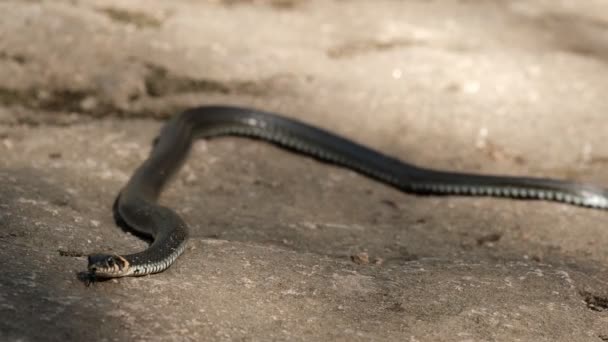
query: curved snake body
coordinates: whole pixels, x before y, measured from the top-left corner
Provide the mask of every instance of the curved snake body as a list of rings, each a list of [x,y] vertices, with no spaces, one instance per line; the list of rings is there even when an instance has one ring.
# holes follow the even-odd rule
[[[168,268],[185,249],[188,233],[187,224],[171,209],[157,204],[157,200],[166,182],[180,167],[195,139],[229,135],[243,136],[264,140],[294,151],[349,168],[406,192],[419,194],[488,196],[557,201],[580,206],[602,209],[608,209],[608,190],[596,186],[554,179],[483,175],[433,170],[412,165],[388,156],[319,128],[274,114],[245,108],[213,106],[190,109],[172,118],[163,128],[148,159],[138,168],[120,194],[115,204],[115,212],[122,222],[135,231],[151,238],[153,242],[147,249],[139,253],[127,255],[97,254],[89,256],[88,271],[94,277],[105,278],[142,275],[160,272]]]

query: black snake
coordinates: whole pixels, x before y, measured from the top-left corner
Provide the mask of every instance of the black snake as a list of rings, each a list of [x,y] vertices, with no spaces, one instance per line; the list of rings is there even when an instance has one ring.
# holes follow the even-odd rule
[[[100,254],[90,255],[88,261],[88,272],[93,279],[143,275],[160,272],[168,268],[184,250],[188,237],[188,228],[180,216],[171,209],[157,204],[157,200],[164,185],[179,168],[186,157],[194,139],[230,135],[244,136],[264,140],[296,152],[349,168],[406,192],[420,194],[489,196],[557,201],[579,206],[608,209],[608,190],[591,185],[552,179],[482,175],[441,171],[423,168],[403,162],[316,127],[270,113],[245,108],[210,106],[190,109],[170,119],[160,132],[149,157],[135,172],[116,200],[114,210],[118,219],[131,229],[152,239],[151,245],[144,251],[128,255]]]

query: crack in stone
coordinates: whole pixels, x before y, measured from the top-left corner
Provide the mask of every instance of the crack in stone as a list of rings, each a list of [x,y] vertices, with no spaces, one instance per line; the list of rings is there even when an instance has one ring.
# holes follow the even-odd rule
[[[67,111],[81,111],[80,104],[89,94],[88,92],[81,90],[62,89],[48,90],[32,88],[21,90],[0,87],[0,104],[7,106],[16,105],[20,105],[26,108],[33,109],[39,109],[47,111],[54,111],[58,110]]]
[[[0,51],[0,60],[8,60],[16,63],[22,65],[27,63],[28,62],[28,58],[21,54],[12,54],[2,51]]]
[[[162,108],[162,115],[158,110],[153,110],[144,106],[136,109],[124,108],[104,99],[93,89],[49,89],[42,87],[35,87],[23,89],[14,89],[0,86],[0,105],[7,106],[17,106],[38,112],[37,115],[21,115],[8,122],[0,122],[4,126],[24,125],[29,126],[52,125],[65,126],[77,121],[73,119],[56,121],[57,115],[40,115],[43,113],[64,112],[96,118],[112,116],[118,118],[147,118],[157,120],[164,120],[168,116],[163,113],[173,113],[185,110],[188,106],[170,105]],[[277,88],[276,81],[282,75],[276,75],[257,81],[222,81],[190,78],[172,75],[165,67],[147,63],[148,73],[144,76],[145,94],[148,98],[160,98],[189,93],[213,93],[225,95],[238,95],[261,96],[267,94]],[[132,102],[139,99],[133,98]]]
[[[145,86],[147,95],[151,97],[162,97],[175,94],[200,92],[207,93],[234,94],[244,94],[258,96],[266,94],[274,78],[258,81],[221,81],[206,79],[198,79],[173,75],[164,67],[152,64],[145,64],[149,71],[145,78]]]
[[[356,41],[348,42],[344,44],[336,46],[326,51],[327,56],[333,59],[353,58],[359,55],[370,53],[387,51],[401,48],[411,46],[423,45],[425,43],[414,39],[400,38],[402,39],[384,40],[373,40],[375,39]]]
[[[69,249],[63,250],[65,249],[59,249],[57,250],[60,256],[67,257],[83,257],[88,255],[88,254],[81,251],[78,251]]]
[[[113,21],[126,24],[131,24],[140,29],[148,27],[151,28],[157,28],[162,26],[162,21],[150,15],[143,12],[134,11],[109,7],[107,8],[102,8],[97,10],[104,14]]]
[[[306,1],[300,0],[219,0],[225,6],[231,6],[244,4],[259,5],[268,6],[274,9],[279,10],[291,10],[296,8]]]
[[[580,291],[580,295],[582,296],[584,301],[589,309],[593,311],[601,312],[608,311],[608,296],[595,294],[588,291]]]

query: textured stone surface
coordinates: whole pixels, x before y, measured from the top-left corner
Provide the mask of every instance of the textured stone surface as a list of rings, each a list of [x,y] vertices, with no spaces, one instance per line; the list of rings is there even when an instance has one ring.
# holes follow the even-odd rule
[[[86,288],[75,275],[86,267],[86,254],[103,251],[130,252],[145,248],[145,243],[113,226],[111,205],[120,188],[145,157],[164,119],[189,106],[216,103],[243,105],[274,111],[326,128],[408,161],[435,168],[491,173],[541,175],[608,185],[607,105],[608,81],[608,7],[605,1],[299,1],[295,0],[135,1],[0,1],[0,256],[0,340],[19,341],[55,340],[313,341],[322,340],[473,341],[608,341],[608,232],[606,213],[551,203],[475,198],[419,197],[401,193],[349,171],[290,154],[269,145],[236,138],[197,143],[191,157],[161,199],[184,216],[194,235],[186,253],[168,271],[154,276],[106,281]]]

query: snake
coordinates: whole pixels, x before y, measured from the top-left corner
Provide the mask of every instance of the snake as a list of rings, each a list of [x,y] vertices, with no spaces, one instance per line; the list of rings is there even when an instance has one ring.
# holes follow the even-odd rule
[[[141,252],[124,255],[106,253],[89,255],[87,272],[92,279],[140,276],[161,272],[170,267],[185,250],[189,235],[188,227],[184,220],[172,209],[157,203],[162,190],[170,179],[181,167],[196,139],[209,139],[221,136],[238,136],[266,141],[293,152],[309,156],[324,162],[344,167],[408,193],[423,195],[487,196],[520,199],[530,199],[560,202],[572,205],[607,210],[608,206],[608,190],[594,185],[558,179],[517,176],[507,176],[444,171],[422,167],[402,161],[315,126],[270,112],[232,106],[203,106],[185,110],[169,119],[155,140],[149,156],[136,170],[118,195],[114,205],[114,213],[118,222],[134,232],[151,240],[149,246]]]

